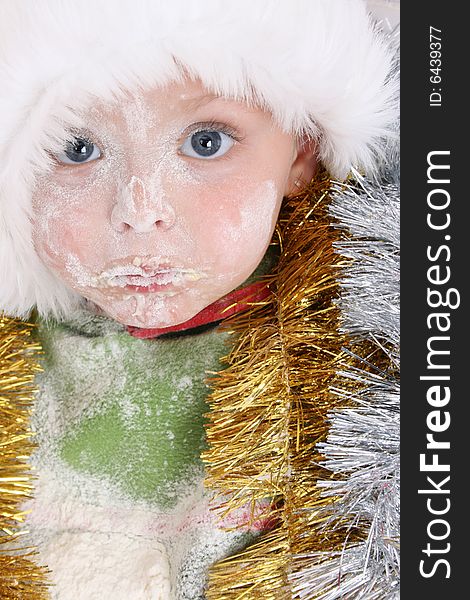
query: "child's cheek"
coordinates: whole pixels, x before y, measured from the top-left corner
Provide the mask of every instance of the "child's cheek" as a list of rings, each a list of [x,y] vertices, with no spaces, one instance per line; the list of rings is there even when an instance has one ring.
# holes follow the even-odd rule
[[[254,270],[263,257],[271,238],[280,206],[281,196],[275,184],[271,179],[250,187],[246,184],[224,191],[213,198],[211,205],[207,205],[205,212],[208,216],[201,225],[201,238],[199,242],[207,254],[211,255],[223,275],[223,269],[227,269],[227,277],[230,273],[243,275],[248,271],[246,277]]]
[[[75,190],[68,192],[59,186],[52,189],[48,185],[45,190],[38,189],[33,199],[34,218],[33,225],[33,237],[36,250],[41,259],[65,282],[77,291],[83,291],[91,282],[90,272],[103,254],[105,237],[104,232],[106,226],[105,209],[100,202],[93,201],[93,194],[88,191],[79,192]]]

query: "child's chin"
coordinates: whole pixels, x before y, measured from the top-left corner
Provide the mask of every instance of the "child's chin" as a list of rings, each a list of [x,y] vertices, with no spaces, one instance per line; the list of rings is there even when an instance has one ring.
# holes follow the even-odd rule
[[[129,298],[119,299],[102,298],[96,303],[98,310],[103,311],[106,316],[124,326],[144,329],[162,329],[179,326],[191,320],[211,303],[210,299],[191,294],[179,293],[174,295],[164,297],[152,294],[137,294]]]
[[[133,327],[147,329],[161,329],[177,325],[181,322],[176,319],[147,318],[131,315],[117,315],[115,316],[111,314],[109,316],[119,323],[127,327]]]
[[[161,310],[159,315],[151,314],[134,314],[127,312],[116,311],[111,308],[107,310],[102,309],[108,317],[127,327],[133,327],[145,329],[162,329],[177,326],[191,319],[196,313],[191,312],[188,317],[185,313],[177,314],[170,310]]]

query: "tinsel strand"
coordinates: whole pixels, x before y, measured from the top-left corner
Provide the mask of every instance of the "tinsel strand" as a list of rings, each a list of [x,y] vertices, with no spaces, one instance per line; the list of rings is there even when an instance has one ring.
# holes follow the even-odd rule
[[[0,599],[5,600],[48,600],[47,570],[37,565],[35,561],[36,553],[34,549],[21,547],[20,526],[24,521],[25,515],[20,509],[20,504],[32,494],[32,478],[28,461],[34,446],[29,424],[34,392],[34,378],[39,369],[37,358],[40,348],[31,337],[32,325],[0,315],[0,518]]]

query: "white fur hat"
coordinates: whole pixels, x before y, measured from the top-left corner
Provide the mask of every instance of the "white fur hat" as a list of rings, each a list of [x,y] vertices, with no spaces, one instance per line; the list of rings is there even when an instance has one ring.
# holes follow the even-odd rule
[[[390,77],[392,57],[378,31],[373,27],[363,0],[153,0],[0,0],[0,312],[25,317],[35,305],[41,314],[66,315],[78,300],[38,259],[31,238],[31,194],[36,176],[50,167],[49,150],[58,150],[70,129],[80,124],[77,114],[96,98],[113,100],[122,90],[156,86],[187,73],[200,79],[208,89],[221,95],[255,102],[271,111],[276,121],[288,131],[309,134],[317,139],[320,157],[333,176],[344,177],[353,166],[367,170],[373,168],[374,159],[396,116],[396,82]]]

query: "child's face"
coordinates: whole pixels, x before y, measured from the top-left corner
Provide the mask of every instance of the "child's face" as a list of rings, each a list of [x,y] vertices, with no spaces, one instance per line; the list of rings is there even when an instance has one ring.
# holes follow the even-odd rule
[[[283,196],[291,192],[298,177],[308,181],[313,172],[312,148],[298,149],[295,139],[273,125],[270,114],[258,108],[208,95],[199,83],[187,82],[145,92],[113,105],[97,104],[86,116],[87,130],[73,132],[77,139],[57,155],[54,170],[38,181],[33,196],[33,238],[38,255],[68,286],[96,304],[107,314],[122,324],[143,327],[164,327],[182,323],[241,284],[255,269],[264,255],[271,240]]]

